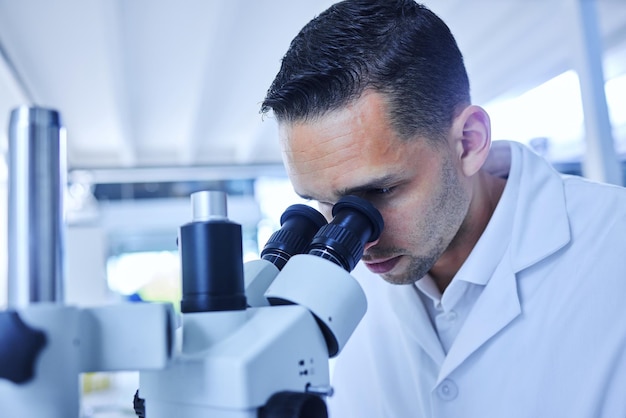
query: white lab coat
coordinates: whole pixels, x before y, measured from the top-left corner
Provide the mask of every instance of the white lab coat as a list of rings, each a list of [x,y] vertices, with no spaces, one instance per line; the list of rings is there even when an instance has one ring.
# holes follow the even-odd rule
[[[360,266],[354,273],[368,295],[368,312],[334,364],[333,384],[336,394],[328,400],[331,418],[562,418],[626,418],[626,189],[594,183],[577,177],[561,176],[546,162],[524,146],[511,142],[512,170],[521,168],[514,218],[510,219],[512,241],[469,314],[446,356],[414,285],[393,286]],[[490,257],[490,254],[472,254],[471,257]]]

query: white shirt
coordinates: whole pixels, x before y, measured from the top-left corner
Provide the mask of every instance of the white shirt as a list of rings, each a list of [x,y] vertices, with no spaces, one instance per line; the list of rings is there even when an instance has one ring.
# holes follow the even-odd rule
[[[524,418],[535,417],[600,418],[626,417],[626,220],[626,189],[598,184],[577,177],[561,176],[546,162],[521,144],[506,142],[511,152],[511,171],[503,197],[512,190],[512,209],[494,213],[485,233],[453,282],[463,275],[465,282],[484,281],[478,295],[463,290],[453,310],[466,298],[471,306],[450,341],[433,327],[426,307],[415,285],[392,286],[359,265],[353,273],[368,296],[368,312],[336,361],[333,379],[335,395],[327,400],[332,418],[396,418],[413,417],[472,418]],[[509,237],[508,244],[496,245],[500,236]],[[441,300],[443,308],[447,305],[447,289]],[[495,230],[493,240],[487,234]]]

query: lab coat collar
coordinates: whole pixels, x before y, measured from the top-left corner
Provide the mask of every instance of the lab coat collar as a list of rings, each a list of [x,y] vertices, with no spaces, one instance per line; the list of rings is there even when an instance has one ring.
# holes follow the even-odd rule
[[[516,273],[536,263],[552,254],[570,242],[570,231],[563,184],[559,174],[546,162],[520,144],[510,142],[511,158],[511,170],[508,181],[519,181],[519,191],[515,207],[512,236],[508,249],[465,322],[443,363],[438,378],[438,383],[444,379],[475,351],[505,327],[522,312],[517,289]],[[535,241],[527,237],[541,237]]]
[[[510,253],[512,270],[518,272],[532,265],[557,251],[568,243],[571,238],[565,198],[564,185],[559,173],[547,162],[519,143],[509,142],[512,159],[512,168],[519,176],[519,192],[514,220]],[[542,237],[537,240],[531,240],[527,237]]]
[[[508,182],[514,182],[518,184],[512,228],[511,240],[506,251],[466,320],[448,354],[444,351],[414,285],[394,285],[388,287],[389,305],[407,336],[422,348],[439,368],[438,384],[448,376],[473,353],[519,316],[522,310],[517,289],[517,273],[556,252],[570,241],[569,221],[566,206],[563,183],[559,174],[545,161],[521,144],[513,142],[498,141],[496,152],[506,158],[507,150],[499,147],[508,147],[511,157],[511,169],[508,174]],[[527,237],[538,237],[534,241]]]

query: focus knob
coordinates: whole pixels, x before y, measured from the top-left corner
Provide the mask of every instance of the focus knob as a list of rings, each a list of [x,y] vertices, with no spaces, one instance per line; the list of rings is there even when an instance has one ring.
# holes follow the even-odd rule
[[[22,320],[16,311],[4,311],[0,313],[0,348],[0,378],[6,379],[17,384],[25,383],[32,379],[34,375],[35,364],[38,356],[46,344],[46,336],[44,332],[32,328],[22,321]]]

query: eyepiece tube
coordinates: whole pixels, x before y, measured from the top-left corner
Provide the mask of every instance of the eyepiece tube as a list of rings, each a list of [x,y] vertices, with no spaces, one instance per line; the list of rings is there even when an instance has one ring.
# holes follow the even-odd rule
[[[271,262],[280,270],[281,270],[290,258],[294,255],[306,252],[312,239],[321,227],[327,224],[326,220],[321,213],[309,206],[301,204],[296,204],[287,208],[281,217],[281,228],[270,237],[261,253],[261,258]]]
[[[321,228],[313,239],[309,248],[309,253],[329,260],[339,265],[349,272],[353,270],[363,254],[365,244],[379,238],[384,226],[383,218],[380,213],[370,202],[356,196],[344,196],[333,207],[333,220],[327,225]]]

